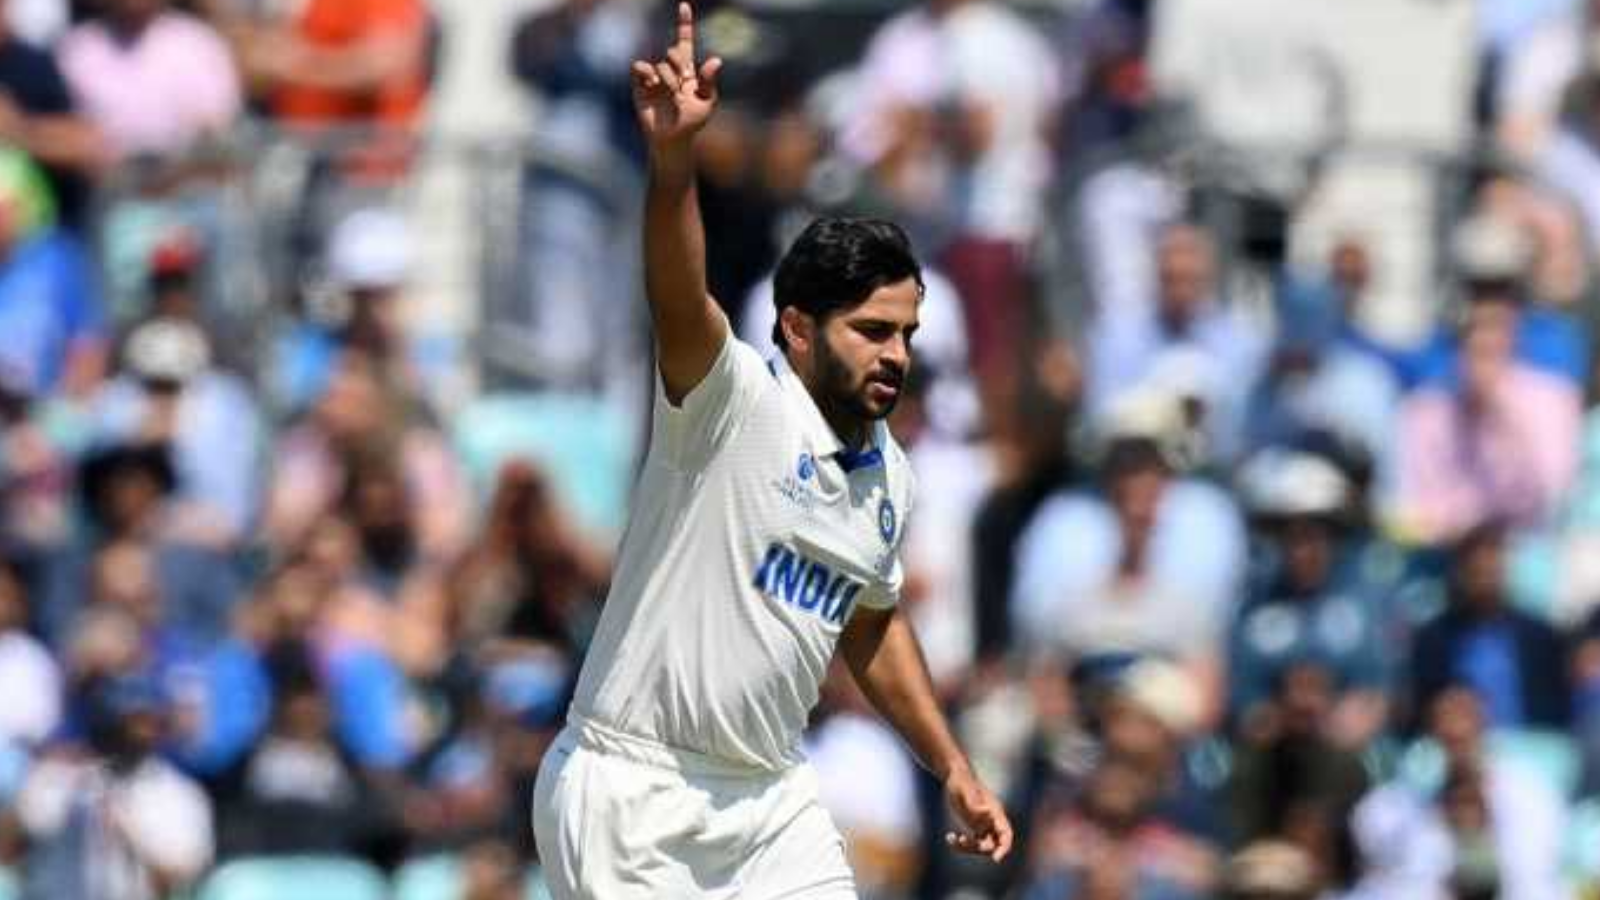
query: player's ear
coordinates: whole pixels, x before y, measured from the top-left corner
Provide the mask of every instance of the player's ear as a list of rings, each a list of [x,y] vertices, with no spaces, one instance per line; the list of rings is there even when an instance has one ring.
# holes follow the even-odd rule
[[[794,306],[784,306],[779,315],[780,326],[788,347],[800,352],[809,352],[815,337],[815,318]]]

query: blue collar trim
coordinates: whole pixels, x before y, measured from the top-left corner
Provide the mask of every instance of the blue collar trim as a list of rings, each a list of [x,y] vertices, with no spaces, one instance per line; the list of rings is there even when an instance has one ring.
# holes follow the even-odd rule
[[[883,454],[879,447],[875,446],[867,450],[858,452],[845,449],[839,451],[834,455],[840,466],[847,474],[857,470],[883,464]]]

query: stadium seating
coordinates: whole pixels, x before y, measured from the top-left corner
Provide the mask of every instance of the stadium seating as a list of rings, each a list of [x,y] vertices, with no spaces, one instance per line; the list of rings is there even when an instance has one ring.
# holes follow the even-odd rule
[[[437,855],[410,860],[395,873],[393,900],[436,900],[461,896],[461,881],[460,864],[457,858],[447,855]],[[526,900],[551,900],[537,866],[528,870],[523,896]]]
[[[224,864],[208,878],[198,893],[197,900],[352,900],[388,900],[388,883],[378,870],[361,861],[335,857],[294,857],[277,859],[257,858],[239,860]]]
[[[502,463],[523,456],[545,468],[562,495],[565,506],[587,530],[599,536],[619,536],[631,479],[636,437],[634,423],[614,406],[595,398],[570,395],[507,393],[484,397],[468,405],[454,420],[454,442],[481,496],[487,496]]]

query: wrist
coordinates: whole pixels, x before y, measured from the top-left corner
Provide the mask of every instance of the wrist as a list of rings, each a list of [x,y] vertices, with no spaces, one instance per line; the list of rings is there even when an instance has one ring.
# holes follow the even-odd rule
[[[974,775],[970,762],[962,755],[958,753],[934,766],[933,773],[941,785],[947,786],[954,781],[972,779]]]
[[[690,138],[650,145],[648,156],[648,165],[651,176],[658,180],[679,181],[692,179],[695,165],[693,142]]]

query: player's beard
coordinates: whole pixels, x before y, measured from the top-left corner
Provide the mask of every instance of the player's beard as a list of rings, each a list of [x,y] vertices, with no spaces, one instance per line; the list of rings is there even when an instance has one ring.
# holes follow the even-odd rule
[[[893,410],[904,382],[904,372],[888,367],[857,376],[825,338],[817,342],[816,365],[816,382],[819,388],[819,402],[830,421],[840,416],[850,422],[868,422],[887,417]],[[896,388],[896,396],[883,404],[872,403],[867,394],[868,385],[878,380]]]

